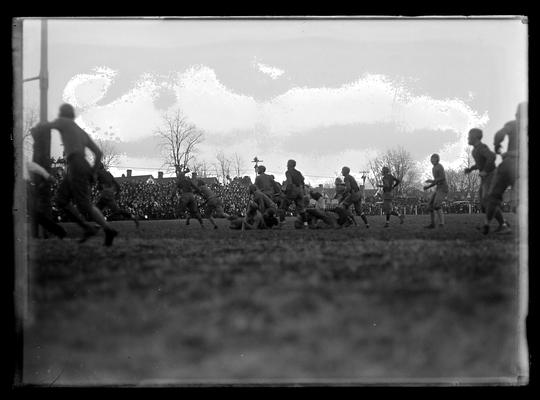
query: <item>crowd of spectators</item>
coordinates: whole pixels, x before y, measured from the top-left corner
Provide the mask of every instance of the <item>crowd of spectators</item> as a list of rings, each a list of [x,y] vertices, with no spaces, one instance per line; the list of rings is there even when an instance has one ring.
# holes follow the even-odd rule
[[[179,200],[175,179],[163,181],[156,180],[152,183],[146,182],[121,182],[117,201],[119,206],[142,219],[172,219],[185,217],[178,208]],[[252,182],[245,179],[235,179],[224,185],[216,183],[210,186],[213,192],[222,199],[225,213],[232,215],[242,216],[245,212],[249,199],[249,184]],[[398,211],[407,215],[421,215],[428,214],[428,202],[424,199],[399,199],[394,199],[394,206]],[[481,213],[480,204],[461,201],[459,202],[447,202],[443,204],[444,213]],[[366,215],[382,215],[382,202],[375,198],[368,198],[363,204],[363,210]],[[54,199],[61,177],[51,188],[53,201],[53,216],[62,221],[69,221],[69,217],[55,206]],[[326,199],[326,209],[332,209],[337,206],[337,202]],[[202,214],[205,214],[205,201],[197,196]],[[95,202],[99,194],[97,188],[93,186],[92,197]],[[511,211],[510,204],[503,204],[503,212]],[[287,215],[294,215],[294,207],[287,211]],[[105,217],[111,217],[106,210]]]

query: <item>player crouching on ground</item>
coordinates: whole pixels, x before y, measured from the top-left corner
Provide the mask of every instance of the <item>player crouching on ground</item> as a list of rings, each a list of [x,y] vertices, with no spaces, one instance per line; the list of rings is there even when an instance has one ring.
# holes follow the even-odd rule
[[[264,220],[266,225],[271,225],[266,227],[271,227],[280,224],[273,222],[277,222],[277,214],[278,208],[277,204],[273,202],[271,198],[260,190],[256,185],[252,184],[249,187],[250,198],[257,206],[262,215]],[[269,224],[266,223],[268,221]]]
[[[262,213],[260,212],[256,203],[250,200],[247,210],[245,218],[239,217],[231,217],[230,222],[230,229],[240,230],[244,230],[265,229],[266,227]]]
[[[393,189],[402,182],[390,174],[390,169],[386,166],[382,168],[382,185],[378,185],[378,187],[382,188],[383,192],[382,196],[383,202],[382,210],[385,213],[386,219],[384,227],[386,228],[389,227],[390,216],[392,215],[396,216],[400,219],[400,223],[403,224],[404,220],[404,215],[401,214],[393,209],[393,203],[392,205],[393,195]]]
[[[316,201],[315,207],[307,207],[306,212],[308,217],[310,229],[321,229],[340,228],[349,223],[350,225],[350,217],[344,208],[338,207],[332,211],[325,210],[324,205],[324,201],[321,194],[317,192],[310,192],[310,197]]]
[[[430,200],[427,208],[430,213],[431,220],[431,224],[424,227],[430,229],[435,228],[435,213],[437,213],[439,223],[439,227],[444,227],[444,218],[442,208],[442,204],[448,193],[448,187],[444,167],[439,163],[440,159],[439,154],[433,154],[430,159],[430,160],[433,165],[432,172],[434,179],[430,179],[425,181],[428,185],[422,187],[425,191],[436,185],[436,189]]]

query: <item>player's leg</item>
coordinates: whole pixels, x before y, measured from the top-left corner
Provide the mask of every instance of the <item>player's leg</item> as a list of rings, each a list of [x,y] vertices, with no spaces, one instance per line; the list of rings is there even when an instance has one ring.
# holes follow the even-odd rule
[[[83,242],[92,236],[96,234],[98,230],[86,221],[84,217],[81,213],[75,206],[72,201],[73,196],[72,195],[71,185],[69,181],[70,177],[66,176],[59,186],[56,197],[56,203],[58,207],[66,212],[84,231],[83,236],[79,242]]]
[[[434,202],[436,194],[437,193],[433,193],[427,207],[427,211],[428,211],[430,215],[431,223],[428,225],[424,227],[430,229],[436,228],[435,227],[435,217]]]
[[[212,203],[208,202],[206,205],[205,212],[205,217],[207,218],[214,228],[214,229],[218,229],[218,227],[213,218],[212,217],[215,213],[216,209],[215,205]]]
[[[503,199],[503,195],[506,189],[513,184],[515,176],[513,173],[511,164],[505,160],[498,166],[498,167],[490,189],[490,192],[488,196],[486,217],[483,229],[483,233],[485,234],[489,233],[489,225],[494,217],[499,214],[502,216],[502,211],[501,206]],[[510,232],[508,227],[502,229],[503,233]]]
[[[444,224],[444,215],[442,207],[442,203],[445,197],[445,193],[441,191],[436,191],[435,194],[433,205],[433,207],[435,211],[439,222],[438,226],[443,228]]]
[[[188,202],[187,205],[189,213],[191,217],[197,219],[199,222],[201,227],[204,227],[203,222],[203,220],[199,210],[197,204],[195,197],[191,194],[188,198]]]
[[[392,209],[392,200],[388,198],[387,199],[383,199],[383,205],[382,205],[384,216],[385,214],[385,223],[384,227],[386,228],[389,227],[390,217]]]
[[[71,189],[74,201],[81,212],[89,215],[92,220],[102,227],[105,233],[105,237],[104,246],[111,246],[115,236],[117,236],[118,232],[110,226],[99,209],[91,203],[89,178],[81,173],[79,176],[75,176],[71,183]],[[82,241],[87,240],[83,236]]]
[[[366,216],[363,210],[362,205],[360,194],[357,194],[357,198],[354,203],[354,206],[356,214],[360,216],[366,227],[367,228],[369,228],[369,224]]]

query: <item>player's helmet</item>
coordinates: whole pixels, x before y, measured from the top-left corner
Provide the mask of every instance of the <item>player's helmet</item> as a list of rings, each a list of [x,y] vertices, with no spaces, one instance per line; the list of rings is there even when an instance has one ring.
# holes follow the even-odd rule
[[[262,165],[258,166],[258,173],[260,174],[265,172],[266,171],[266,167]]]
[[[440,156],[436,153],[433,153],[435,154],[432,154],[430,158],[432,159],[436,159],[438,161],[440,160]]]
[[[385,167],[382,168],[382,172],[383,174],[388,173],[390,172],[389,168],[385,166]]]
[[[296,161],[292,159],[290,159],[289,161],[288,159],[287,166],[288,167],[294,168],[296,165]]]
[[[337,177],[335,180],[335,184],[341,184],[343,182],[341,178]]]
[[[252,193],[253,193],[258,189],[256,185],[252,184],[250,185],[249,186],[249,192]]]
[[[342,173],[345,175],[350,173],[350,168],[345,166],[345,167],[342,168]]]
[[[75,119],[75,111],[73,106],[67,103],[65,103],[60,106],[59,111],[59,116],[62,117],[66,118]]]

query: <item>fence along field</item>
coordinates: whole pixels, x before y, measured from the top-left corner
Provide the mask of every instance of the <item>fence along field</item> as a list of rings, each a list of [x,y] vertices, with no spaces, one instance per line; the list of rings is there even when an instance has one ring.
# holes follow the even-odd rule
[[[515,382],[518,375],[518,236],[484,236],[474,228],[481,223],[482,215],[448,215],[445,229],[425,230],[429,216],[408,216],[403,226],[393,220],[389,229],[383,229],[384,216],[370,217],[370,230],[361,226],[337,230],[295,230],[290,218],[282,231],[229,231],[227,220],[217,220],[220,230],[201,230],[197,223],[186,226],[183,220],[142,221],[138,232],[131,221],[112,222],[121,233],[112,248],[103,248],[100,235],[79,246],[74,239],[29,241],[31,311],[35,321],[25,332],[23,383],[42,385],[151,384],[283,382],[344,382],[349,383],[401,381],[456,382],[478,379]],[[74,224],[65,224],[69,237],[76,238],[79,231]],[[516,227],[517,215],[507,214],[508,221]]]

